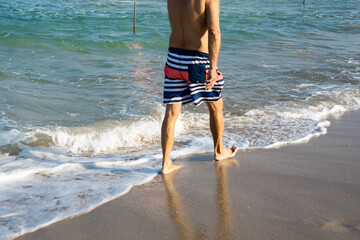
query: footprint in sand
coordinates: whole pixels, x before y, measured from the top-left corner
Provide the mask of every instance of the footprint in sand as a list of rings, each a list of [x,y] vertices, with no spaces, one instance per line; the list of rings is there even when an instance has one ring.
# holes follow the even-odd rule
[[[344,219],[335,219],[337,220],[329,221],[322,225],[321,229],[326,230],[324,231],[341,232],[346,232],[359,231],[360,233],[360,224],[354,224],[346,223]]]

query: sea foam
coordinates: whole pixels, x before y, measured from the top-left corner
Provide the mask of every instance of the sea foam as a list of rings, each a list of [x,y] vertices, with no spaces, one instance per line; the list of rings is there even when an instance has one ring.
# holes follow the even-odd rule
[[[154,117],[145,116],[132,120],[109,120],[82,127],[66,127],[62,126],[29,128],[22,131],[15,129],[1,131],[1,145],[15,145],[21,150],[15,157],[4,152],[0,157],[0,205],[0,218],[7,223],[0,226],[0,230],[4,233],[0,238],[10,238],[71,216],[86,212],[105,202],[126,193],[133,186],[149,181],[160,171],[161,165],[160,132],[162,116],[158,116],[159,112],[163,112],[165,108],[160,105],[155,109]],[[224,141],[227,146],[235,144],[241,149],[262,148],[272,148],[307,141],[313,137],[325,134],[330,123],[327,119],[330,115],[342,113],[346,111],[359,109],[359,89],[337,89],[322,87],[315,91],[313,96],[301,101],[284,104],[280,103],[248,110],[240,116],[226,112]],[[185,155],[199,153],[212,153],[212,141],[209,129],[209,117],[207,113],[193,113],[185,108],[177,121],[175,143],[172,153],[172,159]],[[320,96],[327,101],[315,101]],[[301,85],[305,88],[314,86]]]

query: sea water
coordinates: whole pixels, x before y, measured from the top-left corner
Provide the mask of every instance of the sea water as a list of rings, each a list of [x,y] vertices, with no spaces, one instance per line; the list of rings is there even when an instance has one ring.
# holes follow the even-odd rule
[[[165,0],[137,0],[136,33],[133,33],[133,1],[97,0],[0,0],[0,239],[8,239],[68,217],[88,211],[105,202],[126,193],[133,186],[148,182],[157,174],[161,167],[160,129],[164,111],[162,102],[163,70],[167,52],[170,30]],[[223,91],[225,123],[224,140],[227,146],[235,144],[242,149],[275,147],[286,144],[301,142],[325,133],[330,123],[327,119],[330,115],[360,109],[360,0],[329,1],[321,0],[316,1],[288,0],[222,0],[221,6],[222,47],[218,65],[225,77],[225,87]],[[181,115],[177,123],[173,158],[186,154],[212,151],[206,104],[196,107],[192,105],[183,106]]]

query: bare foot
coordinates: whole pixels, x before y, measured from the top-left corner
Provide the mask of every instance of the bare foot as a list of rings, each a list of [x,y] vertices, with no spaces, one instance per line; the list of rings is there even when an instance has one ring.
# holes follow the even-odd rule
[[[234,146],[231,148],[225,148],[222,154],[216,154],[215,152],[214,156],[214,160],[216,161],[220,161],[228,158],[233,157],[235,156],[238,150],[238,147]]]
[[[181,165],[177,165],[170,163],[170,164],[163,166],[161,171],[159,172],[164,175],[176,170],[180,169],[182,167]]]

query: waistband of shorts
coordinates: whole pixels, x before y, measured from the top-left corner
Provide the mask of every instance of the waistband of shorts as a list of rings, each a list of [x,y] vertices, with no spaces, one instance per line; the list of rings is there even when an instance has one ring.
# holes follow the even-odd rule
[[[178,54],[179,55],[192,56],[207,57],[208,59],[209,55],[210,54],[194,50],[184,49],[179,48],[169,47],[169,49],[168,49],[170,53]]]

